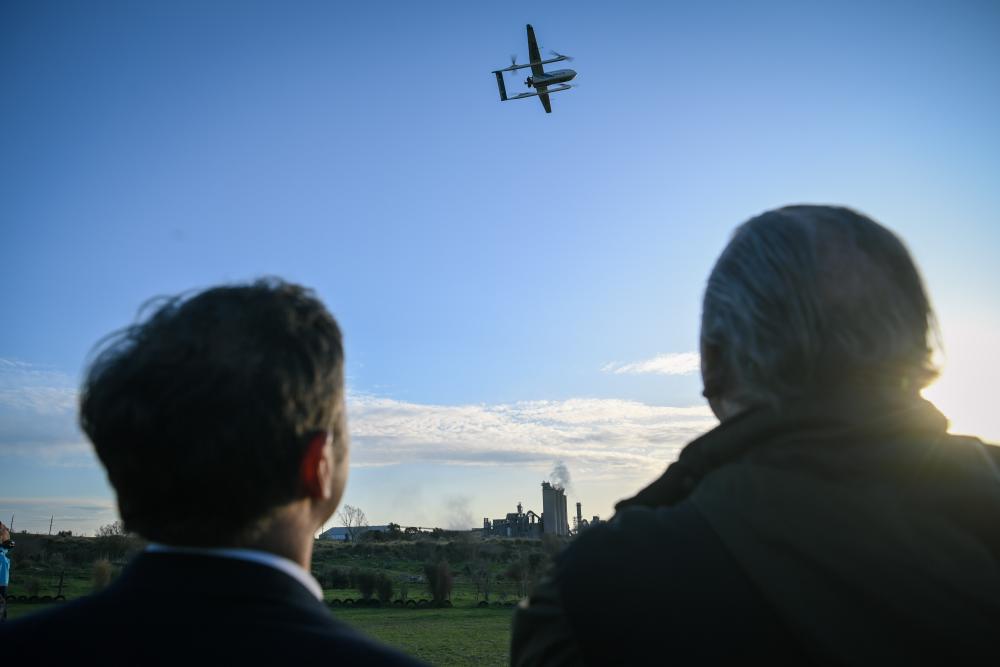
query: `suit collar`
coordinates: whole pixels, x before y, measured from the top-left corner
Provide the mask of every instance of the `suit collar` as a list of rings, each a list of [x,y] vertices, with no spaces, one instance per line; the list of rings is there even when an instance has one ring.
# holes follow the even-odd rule
[[[240,559],[184,553],[166,553],[144,552],[135,557],[113,586],[122,594],[184,596],[194,599],[217,598],[252,601],[266,600],[283,605],[293,605],[307,611],[329,613],[306,586],[289,574],[264,564]]]
[[[153,543],[147,547],[146,551],[152,553],[164,553],[227,558],[257,563],[273,568],[291,576],[308,589],[319,601],[323,600],[322,588],[313,576],[298,564],[288,559],[269,552],[254,549],[194,547],[176,546]]]

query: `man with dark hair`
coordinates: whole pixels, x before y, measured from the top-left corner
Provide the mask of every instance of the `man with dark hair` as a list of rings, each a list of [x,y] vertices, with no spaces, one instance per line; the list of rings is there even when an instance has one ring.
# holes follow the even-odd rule
[[[344,406],[342,338],[338,326],[326,309],[307,289],[271,279],[244,286],[218,287],[187,298],[168,299],[146,320],[111,338],[91,366],[82,387],[81,421],[115,489],[124,528],[152,541],[147,550],[136,558],[107,591],[10,624],[0,639],[6,656],[43,654],[47,662],[73,661],[81,647],[107,640],[99,658],[102,664],[168,664],[224,660],[237,664],[291,664],[304,660],[330,659],[342,664],[416,664],[403,655],[367,640],[334,619],[322,602],[322,590],[309,572],[314,534],[334,512],[342,495],[348,471],[348,442]]]
[[[723,664],[760,661],[766,664],[964,664],[995,657],[1000,613],[1000,449],[974,438],[948,435],[946,419],[918,393],[935,377],[931,359],[932,311],[918,272],[902,242],[886,228],[848,208],[794,206],[764,213],[739,227],[710,274],[703,302],[701,354],[705,394],[721,425],[689,444],[664,475],[634,497],[620,502],[613,521],[584,533],[558,557],[553,573],[516,612],[512,648],[513,664]]]

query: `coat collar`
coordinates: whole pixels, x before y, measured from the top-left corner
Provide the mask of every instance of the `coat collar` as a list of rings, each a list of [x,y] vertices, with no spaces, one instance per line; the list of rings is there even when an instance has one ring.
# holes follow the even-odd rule
[[[663,475],[636,495],[616,503],[616,511],[635,506],[657,507],[673,505],[687,498],[707,474],[723,465],[740,460],[763,446],[800,441],[850,443],[912,435],[944,435],[949,422],[933,405],[918,396],[896,395],[842,394],[791,402],[779,410],[763,407],[746,410],[688,444]]]

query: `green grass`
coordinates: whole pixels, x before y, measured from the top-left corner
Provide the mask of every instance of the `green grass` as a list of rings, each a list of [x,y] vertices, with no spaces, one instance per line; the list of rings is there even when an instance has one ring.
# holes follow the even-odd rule
[[[512,608],[480,608],[463,606],[441,609],[358,608],[337,608],[332,611],[334,617],[352,626],[365,635],[434,665],[446,666],[469,665],[508,665]],[[15,603],[8,606],[8,618],[11,620],[52,608],[51,604],[35,604]]]
[[[374,639],[395,647],[410,655],[436,665],[507,665],[508,661],[512,610],[508,608],[488,609],[456,607],[448,609],[334,609],[334,616]]]
[[[393,599],[400,598],[405,584],[407,598],[416,600],[432,598],[423,579],[424,563],[447,560],[455,579],[451,597],[454,607],[437,609],[334,607],[330,613],[369,636],[434,665],[507,665],[511,630],[512,608],[477,608],[479,598],[469,568],[486,566],[494,577],[489,596],[491,601],[514,602],[520,595],[519,585],[503,575],[513,561],[535,558],[540,573],[548,560],[539,540],[476,540],[465,537],[461,539],[364,543],[351,545],[320,541],[315,544],[312,571],[321,578],[332,567],[350,570],[355,568],[383,572],[396,582]],[[10,594],[27,595],[30,581],[36,583],[39,595],[56,595],[60,572],[65,574],[63,593],[69,600],[92,592],[93,562],[107,550],[98,538],[30,536],[18,535],[18,551],[14,552]],[[51,608],[49,604],[12,603],[7,609],[10,620]],[[325,589],[326,600],[361,597],[356,589]],[[111,556],[116,576],[126,564],[128,553]]]
[[[52,608],[51,605],[43,604],[9,604],[7,609],[8,613],[8,620],[13,620],[28,615],[28,614]]]

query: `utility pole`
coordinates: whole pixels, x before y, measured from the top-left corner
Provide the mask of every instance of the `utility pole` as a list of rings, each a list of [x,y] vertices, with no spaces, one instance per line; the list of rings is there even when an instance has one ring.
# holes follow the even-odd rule
[[[48,535],[51,536],[54,518],[53,514],[50,518],[50,523],[49,528]]]

